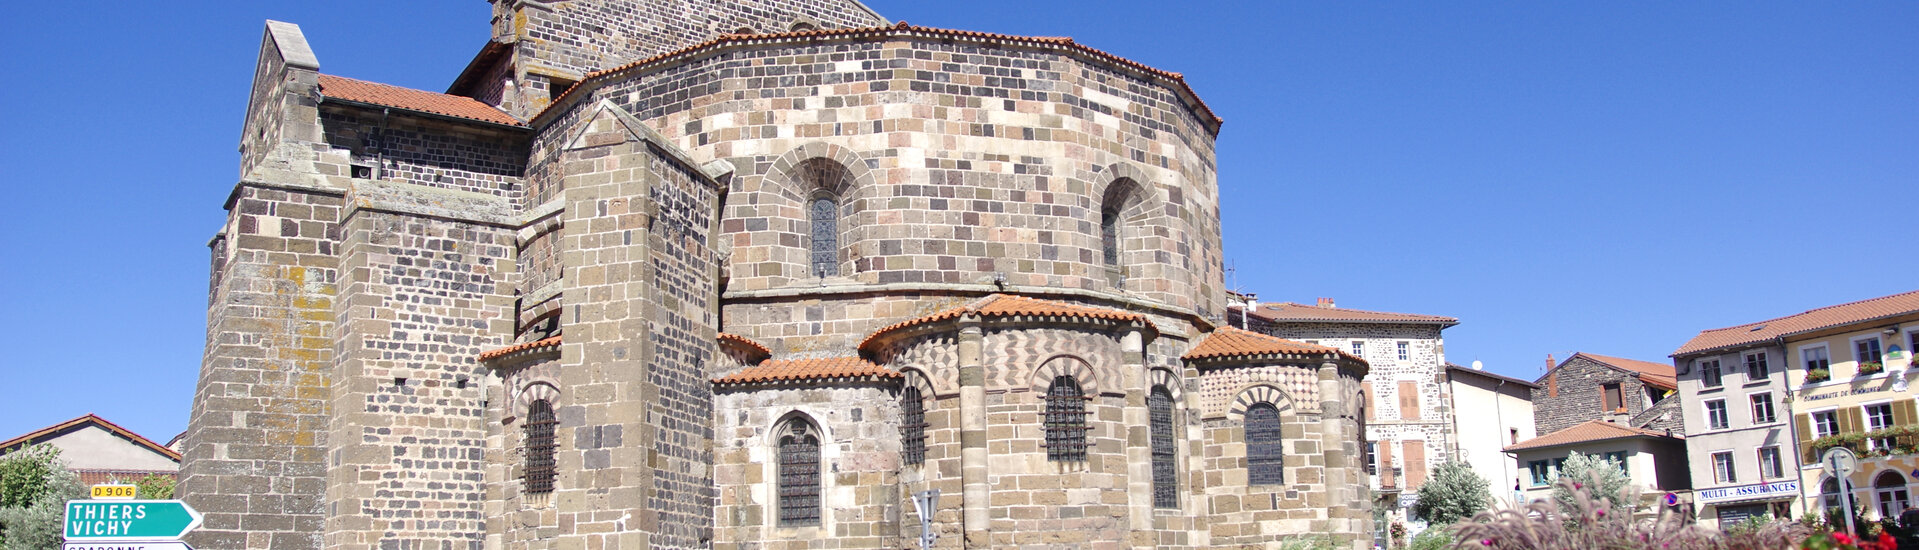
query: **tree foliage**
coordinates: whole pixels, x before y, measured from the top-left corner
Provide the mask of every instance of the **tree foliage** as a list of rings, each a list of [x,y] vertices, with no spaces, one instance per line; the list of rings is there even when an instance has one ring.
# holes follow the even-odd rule
[[[64,528],[64,509],[66,501],[84,497],[87,491],[75,474],[69,471],[59,459],[59,450],[51,445],[39,444],[0,455],[0,550],[46,550],[60,547]]]
[[[1422,519],[1435,526],[1445,525],[1469,518],[1482,511],[1488,509],[1491,498],[1489,483],[1464,463],[1448,462],[1434,470],[1433,477],[1418,489],[1417,498],[1409,511],[1417,518]]]
[[[137,486],[137,499],[166,500],[174,498],[176,482],[174,477],[156,474],[149,474],[133,483]]]
[[[1638,497],[1639,490],[1633,483],[1620,462],[1608,459],[1600,455],[1588,455],[1571,452],[1558,473],[1558,479],[1571,479],[1575,484],[1556,484],[1551,492],[1561,509],[1574,509],[1576,505],[1572,487],[1583,488],[1592,499],[1609,501],[1615,508],[1630,509]]]

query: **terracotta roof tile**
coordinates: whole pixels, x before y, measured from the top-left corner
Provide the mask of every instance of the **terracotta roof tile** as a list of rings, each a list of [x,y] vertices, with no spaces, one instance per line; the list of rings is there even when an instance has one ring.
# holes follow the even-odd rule
[[[1374,323],[1400,323],[1456,325],[1459,321],[1455,318],[1439,316],[1371,311],[1345,308],[1323,307],[1287,302],[1282,303],[1262,304],[1251,314],[1255,317],[1274,322],[1307,321],[1332,321]]]
[[[321,74],[319,78],[320,91],[325,96],[351,101],[423,112],[510,126],[525,126],[522,122],[494,107],[471,98],[412,89],[331,75]]]
[[[1813,309],[1797,314],[1744,325],[1702,331],[1671,354],[1676,356],[1742,346],[1844,325],[1909,314],[1919,312],[1919,290],[1904,293]]]
[[[1209,334],[1183,356],[1184,360],[1211,360],[1272,355],[1302,356],[1335,353],[1346,359],[1363,363],[1359,358],[1333,347],[1309,344],[1231,327],[1220,327]]]
[[[1641,381],[1648,384],[1662,389],[1671,390],[1677,389],[1675,368],[1671,365],[1631,359],[1606,356],[1582,352],[1576,352],[1568,361],[1575,357],[1583,356],[1591,360],[1607,365],[1637,373]]]
[[[104,484],[117,480],[127,483],[135,483],[149,475],[156,475],[177,480],[178,476],[178,471],[154,470],[106,470],[80,469],[73,471],[79,479],[82,485],[90,486]]]
[[[1504,449],[1506,451],[1514,451],[1632,437],[1674,438],[1665,432],[1631,427],[1601,420],[1591,420],[1556,432],[1517,443]]]
[[[1009,294],[995,293],[963,306],[912,319],[884,327],[867,336],[859,345],[859,349],[865,350],[882,335],[904,328],[958,318],[972,311],[983,317],[1010,317],[1014,316],[1061,317],[1143,323],[1151,328],[1151,321],[1142,314],[1106,308],[1081,305]]]
[[[0,443],[0,451],[6,451],[23,444],[43,442],[53,436],[65,433],[81,426],[91,424],[99,427],[178,462],[182,458],[178,452],[106,420],[94,414],[90,413],[83,416],[35,431]]]
[[[745,337],[733,334],[721,332],[717,337],[720,343],[733,345],[751,350],[762,356],[771,356],[771,351],[763,345]]]
[[[701,51],[734,44],[801,38],[833,38],[886,37],[915,34],[936,38],[962,38],[1061,47],[1101,60],[1170,80],[1192,100],[1195,108],[1216,132],[1223,120],[1206,105],[1185,81],[1180,73],[1165,71],[1100,50],[1079,44],[1069,37],[1034,37],[915,26],[902,21],[890,26],[835,29],[824,29],[762,34],[725,34],[708,41],[615,67],[590,73],[551,102],[547,111],[564,104],[576,91],[604,76],[664,62]],[[533,118],[537,120],[547,113],[543,112]]]
[[[769,360],[728,375],[711,380],[715,385],[723,385],[813,381],[820,380],[869,379],[897,379],[903,377],[900,373],[869,362],[862,358],[849,356],[826,358]]]
[[[531,342],[526,342],[489,351],[483,352],[478,356],[478,360],[487,361],[519,352],[541,349],[558,347],[562,342],[562,336],[555,336]]]

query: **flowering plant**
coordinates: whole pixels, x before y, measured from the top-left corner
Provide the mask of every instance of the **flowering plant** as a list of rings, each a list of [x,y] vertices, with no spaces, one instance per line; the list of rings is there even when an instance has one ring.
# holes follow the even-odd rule
[[[1863,362],[1858,365],[1858,375],[1861,376],[1876,374],[1883,371],[1884,367],[1883,363],[1876,361]]]
[[[1816,368],[1809,371],[1806,378],[1806,383],[1814,383],[1826,381],[1830,379],[1830,371],[1825,368]]]
[[[1875,540],[1867,540],[1869,537],[1854,537],[1842,532],[1818,533],[1806,539],[1801,546],[1801,550],[1897,550],[1898,545],[1894,538],[1888,533],[1881,532]]]

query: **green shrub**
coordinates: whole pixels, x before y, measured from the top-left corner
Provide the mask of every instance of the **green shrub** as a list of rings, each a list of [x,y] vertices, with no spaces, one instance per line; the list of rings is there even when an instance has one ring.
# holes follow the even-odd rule
[[[42,444],[0,455],[0,550],[48,550],[60,547],[64,530],[64,508],[67,500],[86,497],[87,489],[58,459],[59,451],[50,445]]]
[[[1464,463],[1448,462],[1435,469],[1432,478],[1421,486],[1417,492],[1417,499],[1409,511],[1415,518],[1422,519],[1437,527],[1450,524],[1473,516],[1487,509],[1491,500],[1489,483]]]

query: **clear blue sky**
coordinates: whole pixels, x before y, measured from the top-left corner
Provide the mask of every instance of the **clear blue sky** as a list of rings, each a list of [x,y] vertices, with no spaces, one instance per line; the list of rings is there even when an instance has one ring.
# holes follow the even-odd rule
[[[1533,379],[1547,353],[1592,352],[1658,361],[1699,330],[1753,321],[1821,306],[1919,288],[1919,2],[1187,2],[1099,1],[1063,2],[870,0],[889,18],[925,25],[1016,34],[1060,35],[1184,75],[1226,122],[1219,143],[1225,241],[1239,287],[1275,301],[1335,297],[1344,307],[1458,316],[1463,323],[1447,332],[1449,360],[1463,364],[1481,358],[1493,371]],[[11,203],[0,223],[6,245],[0,280],[5,303],[0,439],[92,411],[161,441],[184,429],[203,348],[208,251],[203,245],[223,220],[220,206],[237,178],[237,140],[264,19],[301,24],[327,73],[442,91],[487,38],[488,5],[481,0],[372,2],[24,2],[10,11],[15,44],[0,62],[10,80],[0,91],[11,120],[0,136]]]

